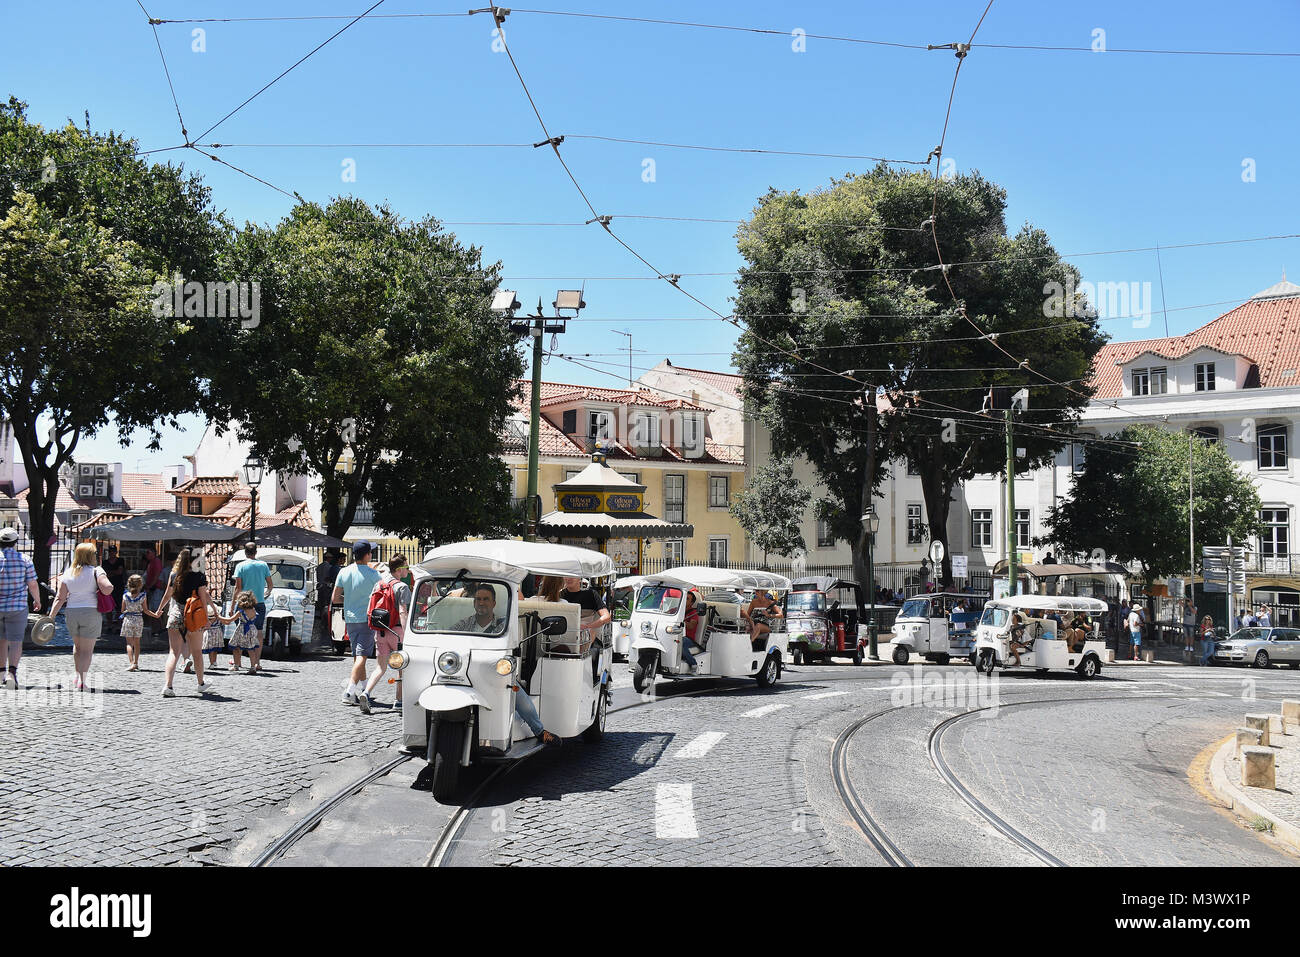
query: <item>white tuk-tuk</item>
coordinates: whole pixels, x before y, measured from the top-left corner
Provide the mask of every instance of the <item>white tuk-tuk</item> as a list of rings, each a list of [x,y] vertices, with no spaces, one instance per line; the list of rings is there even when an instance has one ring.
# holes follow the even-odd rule
[[[759,590],[782,594],[790,590],[790,579],[768,572],[732,570],[700,566],[681,566],[643,577],[631,621],[631,645],[629,660],[634,660],[633,685],[638,693],[652,685],[658,673],[669,676],[755,677],[761,688],[777,682],[789,641],[784,617],[769,619],[771,629],[761,647],[754,649],[749,629],[740,611],[748,603],[741,592]],[[688,592],[696,591],[699,620],[694,638],[696,667],[693,672],[681,654]]]
[[[264,562],[270,567],[272,592],[270,596],[256,595],[257,601],[265,603],[266,613],[262,651],[269,657],[299,654],[304,641],[310,641],[313,631],[315,612],[315,576],[316,560],[307,552],[273,547],[260,547],[255,558]],[[224,612],[230,614],[239,588],[235,575],[240,565],[247,560],[242,548],[230,556],[227,562],[226,576],[229,584]],[[234,625],[227,625],[226,630],[227,639],[233,634]]]
[[[1018,667],[1040,671],[1072,669],[1082,677],[1091,678],[1100,672],[1105,643],[1100,631],[1100,621],[1109,608],[1105,602],[1095,598],[1077,596],[1015,595],[991,600],[985,605],[976,633],[975,666],[978,671],[991,675],[994,669]],[[1060,622],[1048,615],[1059,614]]]
[[[403,681],[403,749],[423,751],[430,765],[433,796],[443,800],[455,790],[459,768],[480,760],[517,760],[542,745],[516,711],[516,695],[529,695],[546,730],[563,739],[581,733],[590,742],[602,738],[611,692],[610,682],[611,648],[601,636],[579,632],[581,606],[572,603],[518,598],[519,584],[527,574],[598,579],[613,575],[612,560],[599,552],[564,545],[506,540],[486,540],[443,546],[430,550],[417,567],[403,648],[389,657],[389,665],[399,670]]]
[[[917,595],[905,601],[892,626],[892,662],[901,665],[906,664],[913,653],[921,655],[930,661],[945,665],[954,657],[968,658],[974,663],[975,629],[985,598],[958,593],[933,593]]]
[[[631,642],[631,617],[635,605],[638,588],[646,581],[643,576],[631,576],[618,579],[613,585],[611,602],[613,654],[616,660],[628,658]]]

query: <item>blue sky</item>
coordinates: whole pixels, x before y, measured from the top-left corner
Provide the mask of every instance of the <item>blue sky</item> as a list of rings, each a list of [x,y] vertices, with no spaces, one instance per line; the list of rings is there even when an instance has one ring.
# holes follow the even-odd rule
[[[681,280],[695,295],[725,314],[738,262],[733,225],[617,218],[635,215],[741,220],[767,188],[812,190],[871,161],[691,151],[576,138],[591,135],[679,143],[922,159],[938,141],[955,61],[953,54],[808,38],[804,52],[794,52],[789,31],[925,44],[966,40],[984,8],[984,0],[937,0],[931,3],[571,3],[558,9],[767,28],[773,35],[511,12],[505,36],[539,107],[583,189],[625,240],[666,273],[720,273]],[[1035,223],[1067,254],[1299,233],[1300,192],[1294,180],[1300,141],[1294,107],[1298,59],[977,49],[962,67],[945,152],[961,171],[977,169],[1009,191],[1008,226]],[[199,141],[238,144],[534,143],[543,137],[506,55],[494,51],[490,16],[464,16],[467,4],[386,0],[374,13],[452,13],[451,17],[362,20]],[[560,343],[563,352],[592,353],[601,373],[552,358],[545,378],[615,386],[627,371],[622,328],[633,332],[634,366],[646,368],[668,356],[681,365],[727,369],[736,330],[661,282],[645,280],[648,270],[595,226],[448,226],[485,251],[527,305],[586,280],[587,310]],[[408,218],[431,214],[449,223],[518,222],[579,223],[591,216],[550,151],[521,148],[404,148],[331,145],[319,148],[226,147],[219,155],[276,185],[320,202],[343,192],[390,204]],[[32,119],[50,126],[89,110],[93,127],[125,132],[150,149],[183,141],[151,30],[134,0],[62,3],[7,0],[0,44],[0,91],[28,101]],[[996,0],[977,38],[978,42],[1090,47],[1099,28],[1108,47],[1299,52],[1300,7],[1287,0],[1226,9],[1219,3],[1054,3]],[[161,24],[158,32],[189,132],[198,135],[347,20]],[[1184,333],[1279,279],[1284,266],[1300,278],[1300,239],[1163,251],[1161,258],[1170,333]],[[189,151],[159,154],[202,170],[218,205],[236,221],[275,222],[293,203],[286,196]],[[155,18],[356,15],[369,3],[145,0]],[[1113,339],[1142,338],[1165,331],[1154,252],[1073,258],[1089,282],[1151,283],[1156,313],[1145,330],[1124,319],[1106,322]],[[202,425],[188,418],[183,434],[168,430],[162,453],[149,453],[139,441],[122,451],[111,433],[82,443],[80,455],[146,469],[175,462],[194,448]],[[341,179],[347,160],[355,161],[356,182]],[[1253,160],[1255,180],[1243,182],[1245,160]],[[646,159],[654,162],[653,182],[643,179]]]

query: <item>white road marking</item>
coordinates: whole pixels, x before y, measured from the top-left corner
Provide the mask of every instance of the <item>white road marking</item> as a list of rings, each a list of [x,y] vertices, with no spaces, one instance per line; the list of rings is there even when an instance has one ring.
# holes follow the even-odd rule
[[[789,707],[789,704],[779,703],[775,703],[756,708],[741,714],[740,717],[759,717]]]
[[[688,743],[674,756],[678,759],[692,759],[702,757],[717,744],[726,737],[728,733],[715,731],[702,733]]]
[[[655,826],[657,839],[695,839],[699,836],[695,820],[693,801],[693,785],[689,783],[660,783],[656,787]]]
[[[816,700],[849,694],[849,692],[845,691],[833,691],[831,692],[825,692],[801,696],[805,700]]]

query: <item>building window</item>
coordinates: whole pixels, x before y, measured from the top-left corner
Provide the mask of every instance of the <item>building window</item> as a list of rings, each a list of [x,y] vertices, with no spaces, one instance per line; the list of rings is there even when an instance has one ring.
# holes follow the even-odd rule
[[[565,481],[567,481],[578,475],[583,470],[577,469],[565,469]]]
[[[671,523],[681,524],[685,522],[685,476],[680,474],[666,474],[664,478],[664,519]]]
[[[1082,443],[1071,443],[1071,468],[1072,472],[1082,472],[1085,466],[1086,454],[1086,446]]]
[[[187,499],[187,513],[191,515],[198,515],[202,514],[201,508],[202,504],[202,499],[192,497]]]
[[[829,522],[825,519],[818,518],[816,524],[816,533],[817,547],[825,548],[834,546],[835,542],[835,538],[831,530]]]
[[[687,416],[682,419],[682,445],[684,450],[697,451],[703,448],[702,433],[700,420],[694,416]]]
[[[1199,363],[1195,365],[1195,391],[1215,391],[1215,363]]]
[[[619,472],[618,474],[622,477],[629,480],[635,484],[640,485],[639,477],[639,473],[633,472]]]
[[[919,476],[919,471],[913,462],[909,458],[907,461],[907,475],[912,476]]]
[[[608,412],[594,412],[589,412],[589,425],[588,436],[594,441],[608,441],[613,439],[612,422],[612,415]]]
[[[1208,444],[1217,444],[1220,440],[1221,434],[1219,428],[1214,426],[1202,426],[1196,427],[1191,430],[1192,435],[1200,439]]]
[[[1289,509],[1284,508],[1261,509],[1261,521],[1263,528],[1260,538],[1260,554],[1262,558],[1276,558],[1287,557],[1289,550]]]
[[[714,476],[710,475],[709,480],[709,508],[726,508],[729,504],[729,476]]]
[[[715,567],[727,567],[729,558],[729,537],[716,537],[709,540],[709,565]]]
[[[1148,369],[1134,370],[1132,374],[1133,390],[1133,395],[1138,396],[1166,394],[1167,390],[1167,367],[1154,367]]]
[[[683,540],[665,540],[663,544],[664,552],[664,559],[668,567],[674,567],[685,563],[685,544]]]
[[[633,417],[630,439],[631,444],[636,447],[647,448],[653,448],[659,446],[659,423],[657,415],[644,413],[638,413]]]
[[[924,529],[922,519],[922,504],[907,504],[907,543],[911,545],[924,544]]]
[[[1018,548],[1029,548],[1031,544],[1030,537],[1031,526],[1030,509],[1017,509],[1015,513],[1015,535]]]
[[[1258,452],[1258,468],[1263,469],[1281,469],[1287,467],[1287,427],[1282,425],[1270,425],[1259,429],[1257,434]]]
[[[971,541],[972,547],[978,548],[982,547],[986,548],[992,546],[992,510],[982,509],[977,509],[971,511]]]

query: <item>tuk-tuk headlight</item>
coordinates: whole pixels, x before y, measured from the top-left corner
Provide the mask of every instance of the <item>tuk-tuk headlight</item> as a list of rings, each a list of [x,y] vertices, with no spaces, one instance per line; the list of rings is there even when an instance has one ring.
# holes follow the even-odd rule
[[[387,661],[388,667],[398,671],[403,670],[409,663],[407,656],[402,651],[394,651],[388,657]]]
[[[448,651],[441,654],[437,660],[437,667],[440,672],[447,675],[454,675],[460,670],[461,664],[461,659],[459,653],[452,651]]]
[[[496,664],[496,670],[499,675],[506,676],[511,674],[514,669],[514,661],[509,656],[498,660]]]

